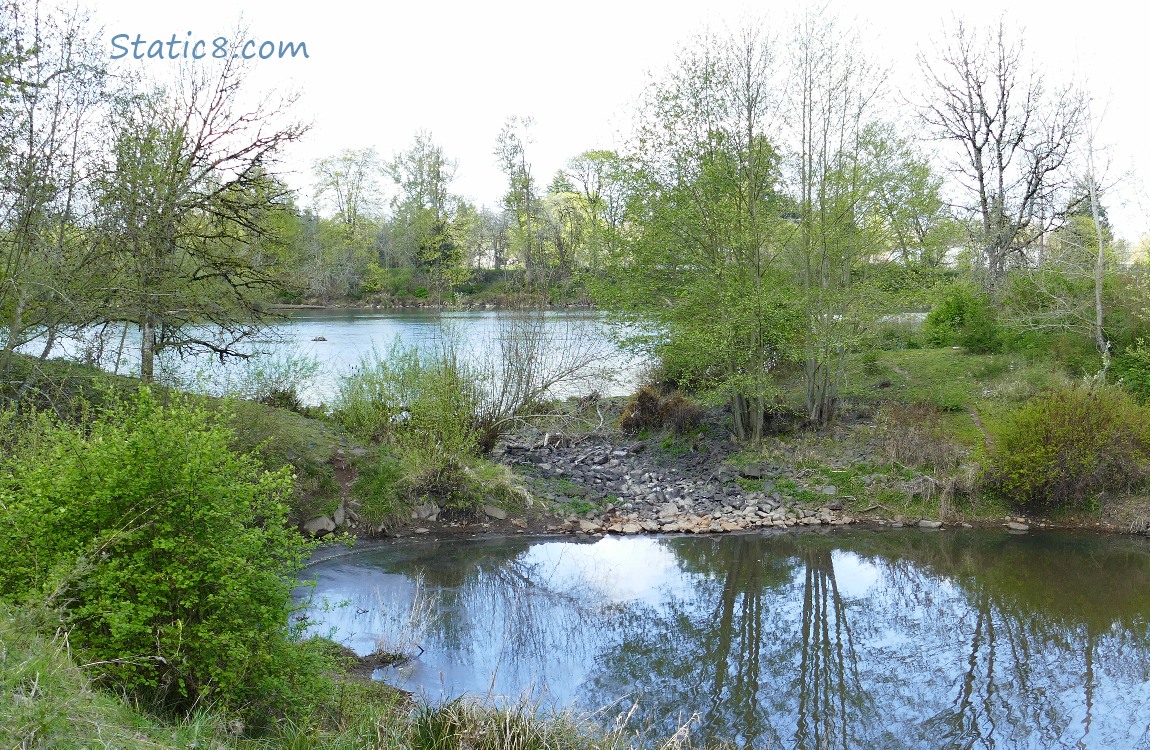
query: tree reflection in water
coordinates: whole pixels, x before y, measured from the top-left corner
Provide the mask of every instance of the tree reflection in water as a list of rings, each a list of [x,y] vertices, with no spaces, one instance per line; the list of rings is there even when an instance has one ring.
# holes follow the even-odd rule
[[[546,685],[560,702],[575,700],[584,708],[637,703],[632,722],[659,736],[671,735],[691,713],[699,716],[696,739],[757,748],[951,748],[1150,747],[1150,548],[1144,541],[1063,534],[1016,537],[994,532],[882,532],[853,530],[848,533],[606,540],[593,545],[509,543],[458,544],[402,560],[380,561],[390,573],[422,571],[427,587],[439,594],[428,630],[433,652],[420,660],[424,682],[435,685],[443,668],[483,682],[495,669],[498,694],[515,695],[533,685]]]

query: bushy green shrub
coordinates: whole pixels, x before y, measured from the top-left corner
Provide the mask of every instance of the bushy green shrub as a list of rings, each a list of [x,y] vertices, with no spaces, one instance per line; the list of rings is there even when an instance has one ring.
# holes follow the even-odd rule
[[[59,607],[72,644],[107,682],[158,709],[182,711],[207,703],[246,717],[273,718],[311,700],[326,685],[320,669],[290,633],[291,589],[311,545],[285,523],[292,476],[287,471],[265,472],[253,457],[232,453],[223,419],[187,402],[161,403],[145,388],[132,400],[108,405],[81,428],[42,420],[36,439],[25,441],[0,474],[0,505],[6,509],[0,524],[0,595],[11,602],[38,600]]]
[[[945,287],[923,323],[923,333],[928,343],[933,346],[949,346],[960,345],[975,353],[993,353],[1001,350],[1002,342],[1001,330],[989,296],[969,285],[958,284]]]
[[[1140,338],[1130,347],[1121,352],[1113,361],[1110,373],[1112,380],[1119,383],[1142,403],[1150,402],[1150,347],[1145,340]]]
[[[386,357],[365,358],[356,372],[342,380],[333,416],[358,437],[381,443],[399,458],[385,456],[378,465],[364,467],[356,490],[368,520],[377,528],[425,496],[433,496],[439,503],[461,510],[474,510],[482,505],[482,497],[470,490],[466,467],[480,459],[479,398],[475,383],[449,347],[430,355],[397,342]]]
[[[1140,485],[1150,474],[1150,414],[1119,389],[1099,386],[1092,388],[1080,386],[1053,388],[1008,416],[995,432],[993,446],[987,457],[987,482],[1007,500],[1022,510],[1081,509],[1088,506],[1098,492],[1127,489]]]

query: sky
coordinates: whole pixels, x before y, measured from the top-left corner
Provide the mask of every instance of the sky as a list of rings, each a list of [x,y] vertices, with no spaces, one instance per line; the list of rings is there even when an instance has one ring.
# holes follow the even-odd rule
[[[418,131],[427,130],[459,166],[453,190],[482,205],[496,206],[505,186],[494,155],[496,139],[508,116],[531,116],[535,122],[527,153],[538,182],[546,185],[568,159],[588,149],[618,147],[648,75],[666,67],[689,35],[707,26],[720,30],[750,16],[763,16],[779,30],[787,24],[785,5],[729,0],[680,4],[642,0],[585,0],[579,3],[543,3],[512,0],[371,4],[332,0],[290,6],[280,0],[202,0],[180,4],[140,0],[102,0],[93,12],[111,60],[114,36],[125,33],[130,40],[206,39],[225,36],[235,50],[234,30],[242,18],[249,39],[307,43],[308,58],[255,60],[247,82],[257,89],[297,90],[296,116],[313,124],[309,134],[285,155],[289,182],[307,198],[312,161],[347,148],[375,147],[385,160],[410,145]],[[1024,28],[1026,49],[1049,79],[1075,79],[1089,90],[1107,191],[1104,200],[1118,235],[1134,243],[1150,232],[1150,171],[1150,140],[1144,136],[1150,117],[1145,49],[1150,12],[1139,5],[1103,0],[1087,3],[1027,0],[1008,4],[1007,23]],[[824,7],[848,26],[857,27],[869,52],[892,69],[891,85],[907,90],[917,78],[916,53],[929,51],[948,20],[958,16],[973,24],[996,23],[1004,4],[985,0],[918,2],[835,0]],[[139,70],[162,77],[179,63],[155,59],[133,60],[130,55],[111,61],[112,69]]]

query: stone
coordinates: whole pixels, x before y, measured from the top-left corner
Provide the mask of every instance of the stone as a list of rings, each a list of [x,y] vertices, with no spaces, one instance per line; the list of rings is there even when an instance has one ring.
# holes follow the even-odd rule
[[[507,517],[507,512],[504,510],[495,506],[489,505],[485,505],[483,508],[483,513],[490,518],[498,520],[505,520]]]
[[[631,523],[623,524],[621,529],[622,533],[630,535],[639,533],[643,530],[641,526],[637,523]]]
[[[347,520],[345,508],[342,502],[333,513],[333,521],[338,528],[344,526]]]
[[[417,506],[413,511],[413,518],[420,520],[437,520],[440,509],[438,505],[434,503],[428,503]]]
[[[761,479],[763,475],[763,470],[761,466],[754,464],[750,464],[743,467],[740,472],[742,477],[750,479]]]
[[[526,519],[512,519],[511,521],[512,525],[522,529],[526,529],[528,525]]]
[[[600,525],[596,522],[585,520],[579,520],[579,530],[585,533],[592,533],[600,530]]]
[[[427,528],[422,527],[413,529],[413,533],[418,534],[427,534],[430,530]]]
[[[940,521],[923,519],[918,522],[917,527],[927,529],[937,529],[942,527],[942,522]]]
[[[337,527],[333,520],[325,515],[307,521],[303,526],[303,530],[316,538],[335,531]]]
[[[1030,527],[1028,524],[1022,523],[1015,521],[1011,521],[1005,524],[1007,528],[1012,531],[1019,531],[1021,532],[1028,531]]]
[[[838,494],[838,488],[833,485],[829,485],[822,488],[821,491],[823,494],[832,496]]]

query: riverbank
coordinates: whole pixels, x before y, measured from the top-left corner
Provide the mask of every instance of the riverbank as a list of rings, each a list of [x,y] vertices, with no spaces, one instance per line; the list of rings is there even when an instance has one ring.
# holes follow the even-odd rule
[[[823,431],[799,430],[769,437],[762,445],[749,449],[735,444],[728,436],[724,409],[713,408],[690,434],[627,435],[614,424],[624,407],[624,399],[601,399],[595,406],[602,423],[583,427],[568,419],[564,428],[525,427],[498,444],[491,457],[511,469],[532,498],[531,504],[510,508],[486,505],[473,518],[448,513],[432,500],[413,509],[411,518],[387,532],[387,537],[479,535],[584,535],[715,534],[859,525],[896,528],[1001,528],[1021,534],[1029,529],[1083,529],[1106,533],[1147,533],[1143,519],[1150,517],[1150,498],[1141,494],[1100,499],[1098,515],[1020,516],[1005,503],[981,490],[978,465],[962,462],[945,475],[891,460],[891,426],[879,415],[856,415]],[[365,538],[377,536],[362,527],[354,530]]]

